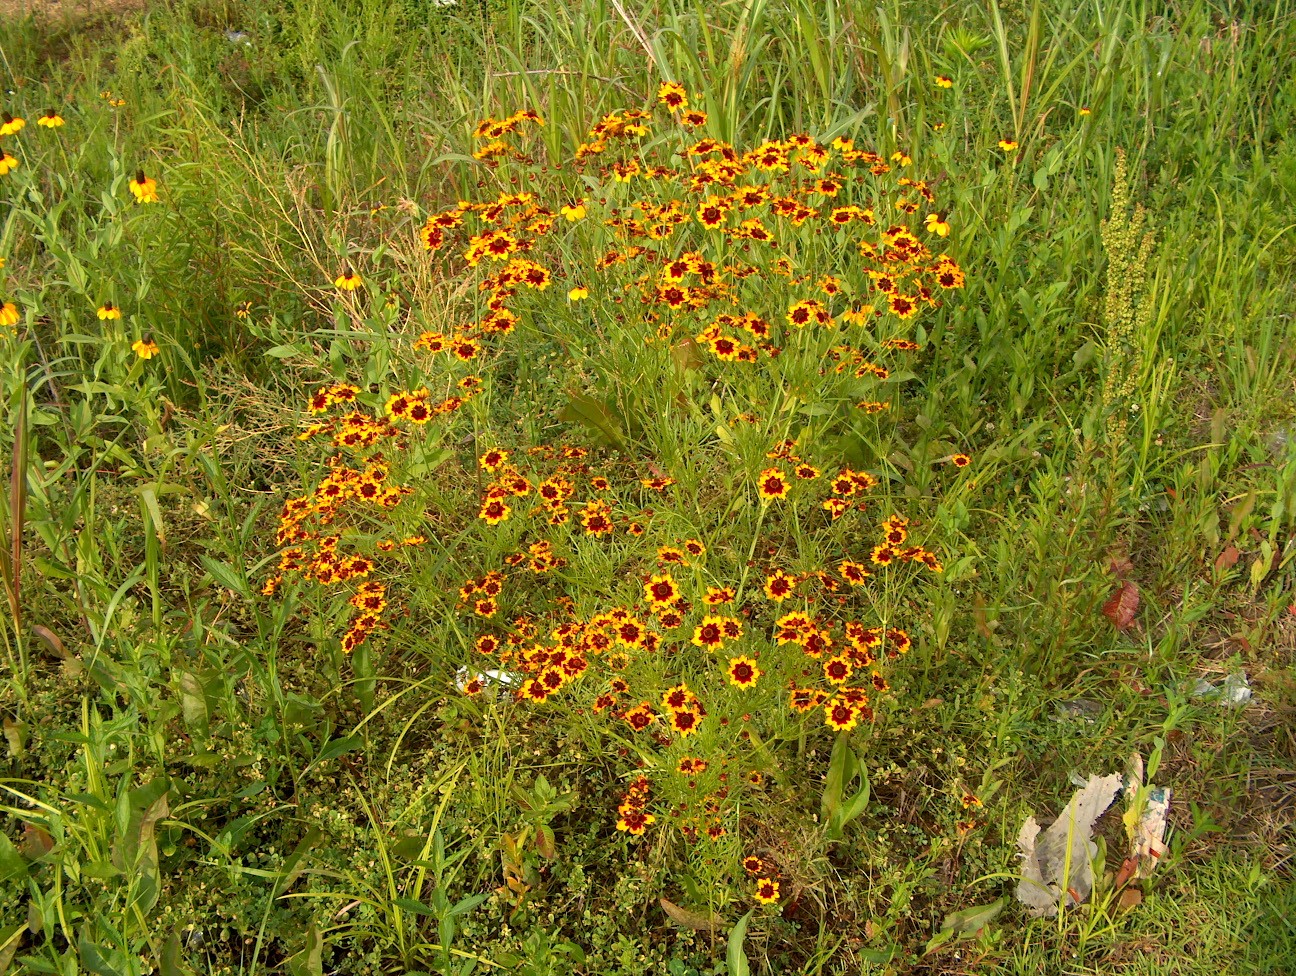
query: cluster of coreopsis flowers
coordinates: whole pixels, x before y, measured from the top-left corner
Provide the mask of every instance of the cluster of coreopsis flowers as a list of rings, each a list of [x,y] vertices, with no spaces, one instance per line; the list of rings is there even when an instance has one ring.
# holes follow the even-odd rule
[[[329,439],[341,453],[315,491],[284,506],[281,568],[326,586],[354,580],[349,599],[357,611],[343,646],[349,650],[380,626],[387,598],[375,552],[340,556],[336,523],[358,524],[406,496],[389,474],[417,428],[453,414],[488,384],[494,359],[535,335],[580,336],[670,353],[704,349],[703,369],[731,373],[738,422],[754,423],[788,368],[853,394],[849,404],[866,417],[891,406],[889,356],[917,353],[910,322],[965,282],[957,262],[926,244],[950,233],[931,184],[908,176],[909,156],[865,151],[843,136],[825,145],[805,134],[741,149],[703,134],[709,120],[674,82],[658,90],[659,110],[635,109],[603,116],[575,151],[570,180],[558,169],[478,201],[462,200],[428,215],[417,236],[444,276],[467,278],[467,311],[451,310],[453,326],[421,332],[412,343],[433,375],[444,364],[444,396],[420,387],[379,396],[380,409],[359,409],[357,388],[339,383],[316,392],[304,437]],[[716,474],[760,510],[766,530],[786,533],[807,501],[816,512],[817,566],[771,547],[765,561],[732,556],[752,540],[731,540],[722,514],[713,526],[693,511],[697,499],[651,457],[611,456],[585,445],[481,444],[474,447],[475,510],[457,513],[464,532],[476,531],[489,558],[445,587],[473,655],[469,675],[456,683],[469,699],[558,709],[636,746],[641,765],[617,806],[617,829],[635,838],[663,820],[697,843],[719,843],[736,827],[736,797],[763,788],[773,757],[743,745],[772,722],[842,734],[872,723],[892,699],[888,669],[908,652],[913,641],[871,594],[881,576],[902,588],[915,573],[942,571],[938,556],[912,538],[920,527],[898,514],[862,523],[880,475],[823,461],[810,440],[765,441],[753,457],[717,459]],[[532,111],[479,123],[475,157],[492,170],[533,164],[524,145],[543,121]],[[748,854],[743,863],[761,903],[779,900],[776,859]],[[333,283],[349,302],[363,297],[364,278],[349,267]],[[645,143],[663,114],[677,127],[675,150]],[[586,576],[593,550],[602,551],[599,580]],[[454,378],[464,364],[481,373]]]

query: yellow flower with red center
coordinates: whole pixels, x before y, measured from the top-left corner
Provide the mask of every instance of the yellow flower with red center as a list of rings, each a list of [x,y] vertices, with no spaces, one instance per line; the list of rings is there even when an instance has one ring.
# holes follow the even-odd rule
[[[777,569],[767,577],[763,589],[767,598],[775,602],[781,602],[793,594],[798,583],[798,578],[785,573],[782,569]]]
[[[776,903],[779,899],[779,881],[767,878],[759,878],[756,884],[755,897],[759,903],[768,905]]]
[[[765,501],[784,498],[789,494],[789,481],[782,471],[776,468],[770,468],[763,470],[757,480],[757,485],[760,496]]]
[[[0,327],[10,328],[14,326],[19,322],[21,317],[16,306],[13,302],[6,301],[0,307]]]
[[[744,656],[729,659],[727,670],[728,679],[731,684],[742,689],[753,688],[764,672],[758,666],[754,659]]]
[[[673,81],[664,81],[659,87],[657,95],[658,101],[664,105],[672,112],[687,107],[688,102],[686,90],[680,83]]]
[[[0,150],[0,176],[4,176],[17,167],[19,163],[17,159],[5,150]]]
[[[646,597],[653,608],[667,607],[674,603],[680,596],[678,585],[670,573],[651,576],[644,585],[644,589]]]

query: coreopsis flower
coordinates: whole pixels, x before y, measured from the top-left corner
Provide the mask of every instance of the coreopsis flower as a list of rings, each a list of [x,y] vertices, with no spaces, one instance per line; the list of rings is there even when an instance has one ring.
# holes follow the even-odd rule
[[[944,75],[936,75],[934,81],[936,87],[946,89],[952,88],[953,84],[952,78]]]
[[[678,733],[682,739],[697,732],[702,722],[702,714],[695,709],[688,708],[671,712],[671,724],[674,731]]]
[[[666,573],[652,576],[644,586],[645,596],[653,608],[670,606],[679,599],[680,593],[677,583],[670,574]]]
[[[793,594],[797,585],[797,578],[786,573],[782,569],[777,569],[766,579],[763,589],[767,598],[775,602],[781,602]]]
[[[560,214],[570,222],[574,222],[579,220],[586,216],[586,209],[583,201],[578,201],[574,203],[563,205],[560,209]]]
[[[725,639],[722,618],[714,616],[704,616],[701,622],[695,629],[691,642],[696,646],[711,650],[718,649],[723,646]]]
[[[824,704],[825,724],[837,732],[848,731],[858,724],[859,714],[854,706],[839,699],[832,699]]]
[[[121,310],[110,301],[101,306],[97,310],[97,316],[99,320],[119,320],[122,316]]]
[[[482,454],[479,460],[479,465],[484,472],[493,473],[501,469],[508,460],[510,456],[510,452],[500,449],[491,449]]]
[[[361,276],[354,272],[352,268],[347,268],[334,282],[336,288],[342,291],[354,291],[362,287],[363,283]]]
[[[64,125],[66,120],[52,108],[45,111],[37,120],[37,124],[43,127],[53,129]]]
[[[728,679],[732,685],[742,689],[749,689],[755,685],[764,672],[757,667],[755,660],[744,656],[729,659],[727,670]]]
[[[508,519],[511,513],[511,507],[498,498],[489,498],[482,504],[478,517],[483,520],[489,525],[496,525]]]
[[[950,460],[956,467],[961,468],[967,467],[971,462],[971,457],[963,453],[953,454]]]
[[[18,160],[5,150],[0,150],[0,176],[6,175],[20,164]]]
[[[159,348],[155,342],[148,336],[133,343],[131,347],[132,349],[140,359],[147,360],[151,358],[159,353]]]
[[[16,325],[20,320],[20,316],[16,305],[12,302],[6,301],[0,307],[0,327],[10,328]]]
[[[574,302],[583,300],[589,297],[589,293],[588,288],[581,286],[577,286],[568,291],[568,300]]]
[[[130,191],[138,204],[154,203],[158,201],[157,185],[154,179],[145,175],[144,169],[138,169],[128,184]]]
[[[624,831],[636,836],[642,835],[647,827],[656,821],[654,816],[641,810],[629,809],[622,813],[616,825],[618,831]]]
[[[770,468],[761,472],[757,482],[758,490],[762,500],[780,499],[786,497],[789,491],[789,485],[786,477],[778,468]]]
[[[998,143],[998,147],[1006,153],[1015,151],[1018,147],[1018,143],[1012,139],[1001,139]]]
[[[15,117],[7,112],[0,112],[0,136],[7,136],[15,134],[25,126],[25,120],[19,117]]]
[[[779,881],[767,878],[762,878],[757,880],[755,895],[757,901],[762,904],[773,904],[777,902],[779,898]]]
[[[688,102],[685,88],[679,82],[667,81],[660,84],[657,96],[658,100],[672,112],[687,107]]]

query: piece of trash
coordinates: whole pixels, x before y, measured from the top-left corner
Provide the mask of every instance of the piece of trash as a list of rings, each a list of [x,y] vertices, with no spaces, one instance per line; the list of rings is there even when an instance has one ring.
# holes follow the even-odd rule
[[[1190,690],[1192,697],[1209,700],[1216,700],[1219,705],[1229,707],[1239,707],[1249,702],[1252,696],[1252,690],[1247,675],[1242,671],[1235,671],[1227,675],[1221,684],[1215,685],[1203,678],[1198,678]]]
[[[482,686],[483,692],[488,692],[497,697],[503,696],[505,690],[514,686],[518,680],[518,676],[510,672],[499,670],[473,671],[466,667],[462,667],[456,672],[455,681],[457,689],[463,693],[471,681],[475,680]]]
[[[1055,720],[1062,721],[1072,719],[1079,719],[1091,724],[1101,715],[1104,710],[1102,704],[1094,700],[1082,699],[1076,699],[1057,703],[1055,707]]]
[[[1064,891],[1068,907],[1086,899],[1094,886],[1092,862],[1098,848],[1093,839],[1093,825],[1111,805],[1124,783],[1120,773],[1103,777],[1090,776],[1082,789],[1077,790],[1057,820],[1041,833],[1041,828],[1032,814],[1023,824],[1016,843],[1023,858],[1022,877],[1015,895],[1036,917],[1056,915]]]
[[[252,44],[249,33],[245,31],[230,29],[224,32],[225,39],[231,44],[240,44],[250,47]]]
[[[1146,805],[1138,822],[1131,855],[1138,861],[1134,877],[1141,879],[1149,877],[1166,850],[1164,839],[1170,806],[1171,791],[1170,787],[1153,787],[1148,790]]]

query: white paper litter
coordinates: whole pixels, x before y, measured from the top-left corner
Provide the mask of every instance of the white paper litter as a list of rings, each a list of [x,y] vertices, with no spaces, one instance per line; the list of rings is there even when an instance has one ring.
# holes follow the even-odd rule
[[[490,693],[497,697],[501,696],[505,690],[514,686],[519,681],[518,676],[510,672],[499,670],[473,671],[466,667],[461,667],[456,673],[455,682],[457,689],[462,692],[471,680],[478,680],[483,685],[483,693]]]
[[[1032,814],[1022,825],[1017,842],[1023,860],[1022,877],[1016,892],[1017,898],[1036,916],[1056,915],[1064,889],[1068,906],[1082,902],[1093,888],[1092,861],[1098,850],[1092,838],[1094,824],[1110,806],[1122,788],[1123,778],[1119,773],[1103,777],[1090,776],[1082,789],[1077,790],[1058,819],[1043,832]]]
[[[1242,671],[1236,671],[1229,674],[1220,685],[1214,685],[1203,678],[1197,679],[1190,692],[1193,697],[1215,701],[1222,706],[1239,707],[1250,701],[1252,692],[1247,675]]]

